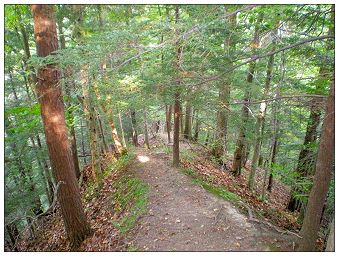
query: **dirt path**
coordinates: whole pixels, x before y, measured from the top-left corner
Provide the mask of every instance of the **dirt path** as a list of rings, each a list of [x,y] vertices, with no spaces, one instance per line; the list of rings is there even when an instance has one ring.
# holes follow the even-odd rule
[[[289,251],[293,250],[291,238],[281,234],[262,224],[251,222],[230,203],[206,191],[202,187],[192,184],[191,178],[183,174],[178,170],[171,167],[171,159],[164,153],[158,153],[137,148],[137,158],[130,168],[132,172],[149,186],[149,197],[148,214],[139,219],[138,224],[132,236],[131,244],[141,251],[267,251],[276,250]]]

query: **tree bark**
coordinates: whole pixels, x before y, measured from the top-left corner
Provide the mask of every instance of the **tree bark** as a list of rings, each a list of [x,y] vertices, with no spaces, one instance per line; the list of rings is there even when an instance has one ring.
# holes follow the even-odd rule
[[[179,166],[180,158],[179,153],[180,155],[179,142],[179,133],[181,115],[180,106],[180,91],[181,78],[177,76],[177,84],[176,91],[174,95],[174,126],[173,147],[173,164],[174,168]],[[182,55],[182,47],[181,49],[179,38],[176,44],[176,68],[179,72]],[[179,7],[180,6],[176,5],[175,10],[175,23],[178,24],[180,15],[179,12]],[[178,34],[179,32],[177,29],[176,33]]]
[[[299,251],[315,251],[315,243],[318,237],[318,233],[320,226],[320,222],[322,211],[326,198],[334,166],[334,124],[335,118],[334,95],[334,82],[332,82],[330,93],[327,102],[325,117],[323,123],[316,165],[316,169],[313,181],[313,185],[310,194],[302,227],[300,233],[302,237],[298,250]]]
[[[266,100],[269,94],[270,83],[271,83],[274,64],[274,55],[270,55],[267,66],[266,79],[265,81],[264,92],[260,106],[259,114],[257,115],[255,128],[255,132],[256,136],[253,155],[250,173],[248,184],[249,189],[252,190],[254,185],[255,175],[258,164],[258,162],[260,154],[260,150],[262,142],[263,132],[264,128],[264,124],[267,108],[267,104]],[[272,51],[276,51],[275,50],[276,39],[275,38],[277,33],[276,29],[273,34],[274,39],[273,40],[273,46]]]
[[[243,149],[245,146],[246,141],[245,140],[246,136],[245,132],[249,114],[249,108],[250,94],[248,89],[246,87],[243,101],[244,103],[242,110],[242,116],[239,133],[238,138],[236,144],[236,149],[234,153],[234,158],[232,167],[232,171],[233,175],[238,176],[241,174],[241,170],[244,156],[243,153]],[[252,50],[252,57],[255,58],[259,44],[259,26],[262,21],[263,17],[262,15],[259,15],[255,28],[254,33],[253,39],[251,44]],[[247,76],[247,82],[252,84],[256,65],[256,61],[249,62],[249,68]]]
[[[196,116],[195,120],[195,124],[194,135],[193,139],[196,143],[198,140],[199,133],[200,127],[200,121],[198,117],[198,112],[196,111],[195,117]]]
[[[330,224],[329,229],[330,229],[329,234],[327,240],[326,247],[325,251],[330,252],[334,252],[335,250],[335,217],[333,217],[333,219]]]
[[[171,141],[171,123],[170,125],[171,119],[171,105],[166,105],[166,127],[168,142],[170,145]]]
[[[137,123],[136,122],[136,114],[134,109],[131,109],[130,112],[131,121],[132,131],[132,140],[135,147],[139,146],[138,145],[138,136],[136,128]]]
[[[85,116],[87,121],[87,125],[89,132],[89,138],[91,154],[91,168],[92,166],[91,172],[93,180],[96,180],[97,175],[102,172],[101,171],[100,157],[98,149],[98,137],[96,121],[96,117],[93,105],[91,100],[91,96],[89,92],[89,81],[87,73],[87,67],[83,67],[80,72],[82,88],[83,97],[82,97]]]
[[[55,65],[50,64],[44,67],[38,69],[38,75],[39,78],[37,88],[41,106],[41,111],[50,160],[55,178],[57,182],[61,182],[62,184],[58,193],[58,198],[67,234],[72,248],[76,249],[87,236],[92,232],[86,218],[81,201],[80,194],[75,174],[74,165],[72,160],[70,148],[67,141],[67,133],[64,112],[64,107],[61,89],[59,85],[60,76],[60,72]],[[45,57],[56,51],[58,48],[56,25],[54,15],[53,7],[49,5],[31,5],[34,22],[34,32],[38,57]]]
[[[144,126],[145,138],[145,142],[147,149],[150,149],[149,139],[148,132],[148,127],[147,116],[147,112],[145,108],[144,109]]]
[[[216,144],[211,153],[217,158],[222,158],[227,151],[227,137],[228,115],[230,99],[230,95],[232,78],[232,73],[228,75],[227,79],[223,79],[220,86],[219,91],[219,97],[218,99],[219,105],[217,113],[216,139]],[[231,63],[231,60],[235,51],[235,47],[234,36],[230,28],[236,28],[236,16],[232,16],[227,18],[226,22],[228,27],[225,41],[225,45],[224,49],[226,56],[225,63]]]
[[[186,106],[185,122],[184,131],[184,138],[190,140],[192,139],[192,107],[190,103],[190,102],[187,101]]]
[[[123,147],[126,148],[126,144],[124,132],[122,121],[121,115],[120,111],[118,114],[120,126],[122,137],[122,139]]]

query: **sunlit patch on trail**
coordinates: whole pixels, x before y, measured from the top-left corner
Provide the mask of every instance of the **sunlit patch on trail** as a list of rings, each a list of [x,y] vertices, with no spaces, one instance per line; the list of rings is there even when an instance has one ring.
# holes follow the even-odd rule
[[[146,156],[138,155],[137,157],[140,162],[144,163],[149,161],[150,159],[150,158]]]

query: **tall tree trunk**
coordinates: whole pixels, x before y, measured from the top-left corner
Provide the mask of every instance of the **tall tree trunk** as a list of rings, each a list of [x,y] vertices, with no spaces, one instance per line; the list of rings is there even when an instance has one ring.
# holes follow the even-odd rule
[[[183,136],[184,132],[184,119],[185,115],[183,113],[183,107],[180,103],[180,114],[181,112],[180,121],[180,135]]]
[[[250,92],[246,87],[243,101],[244,103],[242,110],[242,116],[241,121],[238,138],[236,144],[236,149],[234,153],[234,158],[232,167],[232,171],[233,175],[237,176],[241,174],[241,170],[244,157],[244,154],[243,154],[246,141],[245,142],[246,135],[245,130],[246,132],[246,125],[248,120],[249,112]],[[259,45],[259,26],[263,19],[263,15],[259,15],[255,28],[254,33],[253,39],[251,44],[252,50],[252,56],[255,57],[257,52],[257,49]],[[256,62],[254,61],[249,64],[249,69],[247,75],[247,82],[252,84],[256,65]]]
[[[302,178],[307,176],[313,174],[315,165],[315,158],[313,150],[310,146],[316,141],[317,137],[316,130],[320,123],[321,109],[318,105],[317,99],[315,97],[311,102],[310,115],[305,136],[304,141],[303,148],[300,153],[296,170],[299,175],[297,182],[301,180]],[[296,186],[295,185],[292,189],[289,203],[287,208],[291,211],[298,211],[302,210],[299,218],[302,218],[304,213],[303,210],[305,208],[302,201],[295,198],[294,194],[304,193],[304,191]],[[333,71],[333,67],[328,67],[326,64],[322,63],[319,70],[319,75],[321,79],[331,78],[329,76]],[[328,35],[334,35],[335,14],[334,5],[331,5],[331,21],[333,25],[329,27]],[[332,41],[327,42],[326,49],[330,51],[334,50],[334,45]],[[310,174],[308,170],[313,170]],[[318,86],[317,84],[317,89],[321,89]]]
[[[104,149],[104,152],[108,152],[108,146],[105,138],[105,134],[102,123],[101,117],[99,112],[97,110],[96,113],[96,117],[98,121],[99,129],[99,135],[102,142],[102,145]]]
[[[299,175],[299,178],[297,178],[297,183],[304,177],[311,174],[307,172],[314,166],[313,150],[309,147],[316,141],[317,137],[317,127],[319,126],[320,122],[321,111],[316,99],[312,99],[312,104],[310,110],[310,114],[303,145],[303,149],[301,150],[299,155],[298,162],[296,170]],[[301,201],[295,197],[295,194],[304,192],[297,187],[298,186],[293,186],[290,197],[289,203],[287,208],[291,211],[299,211],[301,206]]]
[[[50,160],[55,178],[57,182],[61,182],[60,190],[58,192],[58,198],[67,234],[72,248],[77,248],[86,237],[91,233],[91,229],[87,221],[82,205],[69,145],[67,141],[67,133],[64,112],[64,107],[61,89],[59,85],[60,73],[55,65],[50,64],[38,70],[38,75],[39,79],[37,89],[41,106],[41,111]],[[56,51],[58,48],[57,34],[54,16],[53,6],[47,5],[31,5],[34,22],[34,33],[36,42],[37,54],[40,57],[45,57]]]
[[[83,98],[83,103],[85,116],[87,121],[87,125],[89,132],[89,137],[91,156],[91,167],[92,177],[95,181],[97,176],[101,171],[100,157],[98,147],[98,134],[97,130],[96,117],[90,93],[89,92],[89,81],[87,71],[87,67],[83,67],[80,72],[82,88]]]
[[[171,141],[171,123],[170,125],[171,119],[171,105],[166,105],[166,127],[168,142],[170,145]]]
[[[147,113],[146,108],[144,108],[144,126],[145,138],[145,142],[147,149],[150,149],[149,139],[148,130]]]
[[[120,156],[126,153],[127,151],[126,146],[126,142],[122,143],[117,131],[116,126],[114,121],[113,108],[111,104],[109,106],[107,110],[107,108],[104,101],[102,101],[101,96],[96,82],[94,85],[94,89],[98,100],[100,104],[99,105],[103,113],[106,114],[108,121],[109,125],[111,128],[111,130],[113,142],[115,146],[115,150],[117,155]],[[102,76],[104,80],[104,81],[108,83],[108,81],[106,69],[106,61],[104,61],[102,65]],[[120,124],[123,136],[123,140],[124,140],[124,136],[122,126],[122,124]],[[111,99],[111,95],[109,93],[106,99]],[[121,123],[121,118],[119,115],[119,120]]]
[[[87,164],[86,155],[85,145],[84,141],[85,139],[83,131],[83,127],[84,127],[82,122],[82,118],[80,121],[81,131],[81,142],[82,154],[84,158],[84,161],[85,165]]]
[[[179,130],[181,113],[180,108],[181,110],[180,103],[180,90],[181,78],[177,76],[177,84],[176,91],[174,95],[174,125],[173,146],[173,164],[174,168],[179,166],[180,158],[179,153],[180,155],[179,142]],[[182,53],[182,47],[181,49],[179,38],[176,44],[176,69],[179,71],[181,65]],[[180,6],[176,5],[175,10],[175,23],[178,24],[180,15],[179,12],[179,7]],[[179,34],[179,32],[177,29],[176,33]]]
[[[267,66],[266,79],[265,81],[264,92],[260,106],[259,112],[256,118],[255,133],[256,136],[252,161],[249,179],[248,184],[249,189],[252,190],[254,185],[255,175],[258,164],[260,153],[260,149],[262,142],[264,124],[267,108],[267,104],[266,100],[269,94],[269,90],[272,77],[272,73],[274,65],[274,55],[270,55]],[[276,51],[275,50],[277,30],[273,31],[273,38],[274,36],[273,43],[272,52]]]
[[[132,140],[135,147],[139,146],[138,145],[138,136],[136,128],[137,123],[136,122],[136,114],[134,109],[131,109],[130,112],[131,121],[132,131]]]
[[[120,110],[118,114],[120,126],[122,138],[123,147],[126,148],[126,144],[124,132],[122,121]]]
[[[330,93],[327,102],[326,111],[323,123],[316,165],[316,169],[313,181],[313,185],[310,194],[302,227],[300,233],[302,237],[298,250],[299,251],[315,251],[315,244],[318,237],[318,233],[320,226],[320,222],[322,211],[326,198],[334,166],[334,124],[335,119],[334,92],[334,82],[332,82]]]
[[[198,112],[196,111],[195,117],[196,116],[195,120],[196,120],[195,124],[194,135],[193,139],[196,143],[198,140],[199,133],[200,127],[200,121],[198,117]]]
[[[232,72],[227,75],[228,77],[222,80],[220,85],[219,92],[219,97],[218,99],[219,105],[217,113],[216,139],[216,143],[213,149],[212,154],[217,158],[221,158],[227,151],[227,136],[228,116],[230,96],[232,77]],[[224,49],[226,56],[225,63],[232,63],[232,59],[235,51],[235,46],[234,35],[230,28],[236,27],[236,16],[231,16],[226,19],[226,25],[230,29],[225,30],[227,31]]]
[[[189,101],[187,101],[186,106],[185,122],[184,133],[184,138],[189,140],[192,139],[192,107]]]

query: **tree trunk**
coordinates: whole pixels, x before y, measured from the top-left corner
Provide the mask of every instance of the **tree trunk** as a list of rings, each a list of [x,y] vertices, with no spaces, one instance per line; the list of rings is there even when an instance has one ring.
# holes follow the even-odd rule
[[[307,127],[303,145],[303,149],[301,150],[299,155],[298,162],[296,170],[299,175],[296,182],[297,183],[304,177],[310,174],[309,171],[314,165],[313,150],[309,147],[316,141],[317,137],[317,127],[319,126],[320,122],[321,111],[316,99],[312,99],[312,104],[310,110],[310,115]],[[294,211],[299,211],[301,207],[302,203],[299,199],[293,195],[303,193],[301,189],[294,185],[291,192],[290,198],[287,209],[293,212]]]
[[[335,220],[334,222],[335,217],[334,216],[329,226],[329,230],[330,228],[329,234],[327,240],[326,247],[325,251],[330,252],[334,252],[335,250]]]
[[[84,161],[85,165],[87,164],[86,155],[85,145],[84,140],[85,140],[83,132],[83,127],[84,127],[82,122],[82,118],[80,121],[81,131],[81,142],[82,154],[84,157]]]
[[[198,117],[198,112],[196,112],[195,116],[196,116],[195,120],[196,120],[195,124],[194,135],[193,139],[196,143],[198,140],[199,133],[200,127],[200,121]]]
[[[144,126],[145,138],[145,142],[147,149],[150,149],[149,141],[148,130],[147,116],[147,112],[145,108],[144,109]]]
[[[104,150],[104,152],[108,152],[109,150],[108,151],[108,146],[105,138],[105,134],[102,123],[100,116],[100,114],[97,110],[96,112],[96,116],[98,121],[99,126],[99,130],[100,138],[101,139]]]
[[[172,143],[171,142],[171,124],[170,126],[171,118],[171,105],[166,105],[166,128],[168,140],[168,144]]]
[[[192,107],[189,101],[188,103],[187,101],[186,106],[185,122],[184,133],[184,138],[187,139],[191,140],[192,138]]]
[[[134,109],[131,109],[130,112],[131,121],[132,131],[132,140],[135,147],[139,146],[138,145],[138,136],[136,128],[137,123],[136,122],[136,114]]]
[[[122,137],[122,139],[123,147],[126,148],[126,144],[124,132],[122,121],[121,115],[120,111],[118,114],[120,126]]]
[[[179,133],[180,126],[179,128],[180,120],[180,114],[181,116],[180,107],[180,92],[176,92],[175,94],[174,113],[174,126],[173,145],[173,166],[178,168],[180,159],[179,156],[180,153],[179,148],[179,139],[180,131]]]
[[[87,72],[87,67],[83,67],[80,72],[82,88],[83,98],[83,103],[85,116],[87,121],[87,125],[89,132],[89,137],[91,156],[91,167],[92,176],[93,180],[96,180],[96,176],[101,172],[100,157],[98,149],[98,138],[96,121],[96,117],[93,105],[91,100],[91,96],[89,92],[89,84]]]
[[[246,136],[246,132],[245,132],[249,114],[249,108],[250,94],[248,89],[246,87],[243,101],[244,103],[242,110],[242,116],[239,133],[236,145],[236,149],[234,153],[234,158],[233,162],[232,171],[233,175],[237,176],[241,174],[241,170],[244,157],[243,150],[245,146],[246,141],[245,140]],[[255,27],[253,39],[251,44],[252,50],[252,57],[254,58],[257,54],[257,49],[259,46],[260,41],[259,40],[259,27],[263,19],[263,14],[259,14]],[[252,84],[256,65],[256,61],[254,61],[249,64],[249,69],[247,75],[247,82]]]
[[[67,141],[67,133],[64,112],[64,107],[61,88],[59,85],[60,73],[55,65],[50,64],[39,69],[38,74],[39,78],[37,88],[41,106],[41,111],[50,160],[55,178],[58,183],[61,182],[60,190],[58,192],[58,198],[67,234],[72,248],[76,249],[87,236],[92,232],[86,218],[81,201],[80,194],[75,174],[74,165],[72,160],[70,148]],[[54,16],[53,7],[49,5],[32,5],[32,11],[34,22],[34,31],[38,57],[45,57],[56,51],[58,48],[57,34]]]
[[[107,117],[109,125],[111,128],[111,130],[113,142],[115,146],[115,150],[117,155],[120,156],[126,153],[127,152],[126,147],[126,143],[122,144],[116,129],[115,122],[114,123],[113,109],[111,105],[107,108],[104,101],[102,101],[100,92],[96,82],[94,84],[94,88],[101,110]],[[104,81],[108,82],[106,70],[106,62],[104,61],[102,65],[103,77]],[[106,99],[111,99],[111,95],[107,95]],[[119,115],[119,119],[121,122],[121,118]],[[123,130],[122,128],[122,132],[123,134]]]
[[[313,181],[313,185],[310,194],[302,227],[300,233],[302,237],[298,250],[299,251],[315,251],[315,243],[318,237],[318,233],[320,226],[320,222],[322,211],[326,198],[334,166],[334,124],[335,118],[334,95],[334,82],[332,82],[330,93],[327,102],[326,111],[323,123],[316,165],[316,169]]]
[[[183,113],[183,107],[180,103],[180,114],[181,112],[180,121],[180,135],[183,136],[184,132],[184,119],[185,115]]]
[[[227,151],[227,134],[228,116],[230,96],[232,77],[232,73],[233,72],[229,73],[227,78],[222,80],[219,90],[219,96],[218,101],[219,105],[217,113],[216,139],[216,144],[213,149],[212,154],[217,158],[221,158]],[[225,40],[224,49],[226,57],[225,62],[228,63],[232,63],[232,59],[235,51],[235,46],[234,35],[231,31],[231,29],[227,29],[227,34],[225,35],[226,39]],[[230,28],[236,28],[236,16],[232,16],[227,18],[226,19],[226,26]]]
[[[174,168],[179,166],[180,158],[179,153],[180,155],[179,142],[179,130],[181,113],[180,108],[181,110],[180,103],[180,91],[181,78],[177,76],[177,85],[176,91],[174,95],[174,126],[173,147],[173,164]],[[181,65],[182,51],[182,47],[181,49],[179,38],[176,44],[176,69],[179,70]],[[178,24],[180,15],[179,12],[179,7],[180,6],[176,5],[175,12],[175,23]],[[179,32],[177,29],[176,33],[178,34]]]
[[[258,162],[260,154],[260,149],[261,147],[263,134],[264,124],[267,108],[267,104],[266,100],[269,94],[270,82],[271,84],[272,77],[272,73],[274,65],[274,55],[270,55],[267,66],[266,78],[265,83],[264,92],[260,106],[259,114],[257,115],[255,128],[255,132],[256,136],[253,155],[248,185],[249,189],[252,190],[254,185],[255,175],[258,164]],[[273,34],[274,38],[272,44],[273,42],[272,52],[274,52],[276,47],[275,46],[276,42],[275,38],[277,33],[276,29]]]

